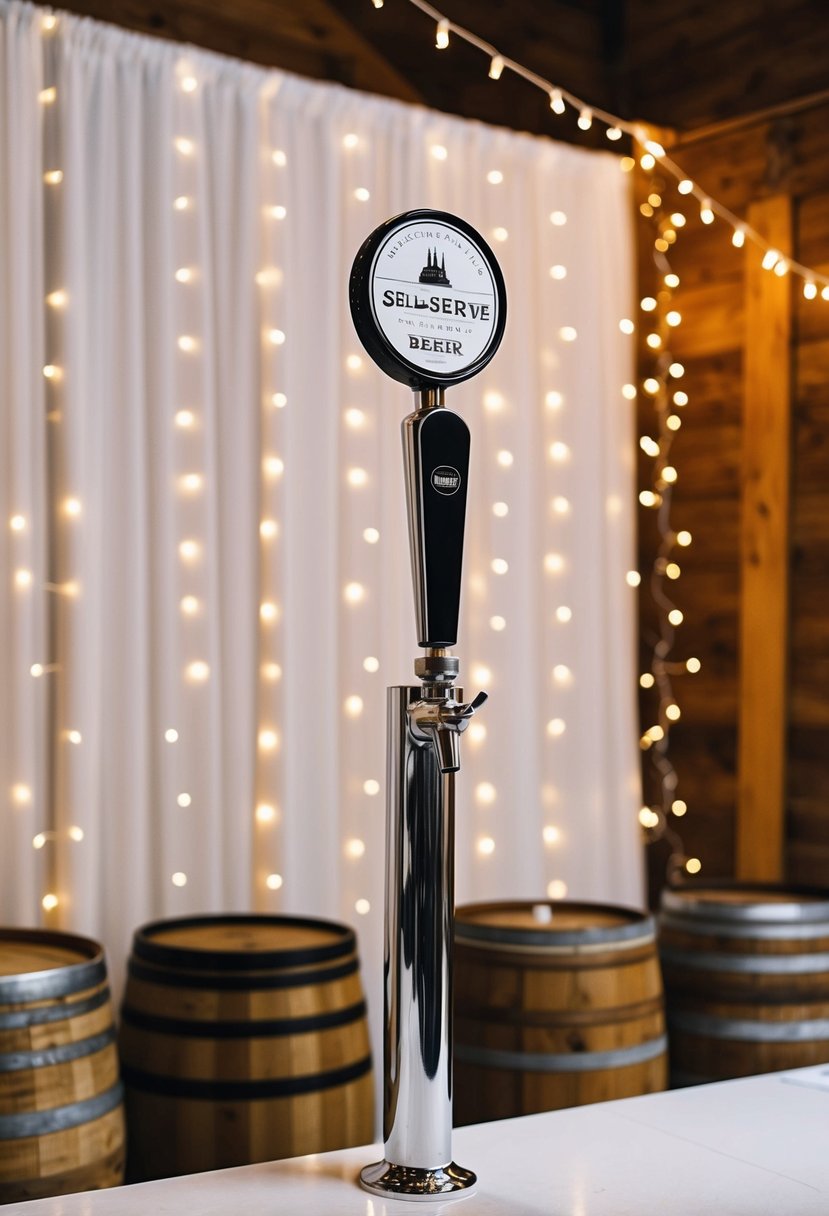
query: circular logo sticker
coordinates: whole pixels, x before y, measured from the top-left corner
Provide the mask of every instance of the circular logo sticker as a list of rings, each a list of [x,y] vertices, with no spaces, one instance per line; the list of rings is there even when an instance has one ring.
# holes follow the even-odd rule
[[[369,271],[369,297],[376,326],[397,353],[409,364],[426,373],[454,375],[475,364],[491,343],[499,322],[499,298],[489,260],[472,238],[445,220],[420,217],[393,229],[378,247]]]
[[[454,495],[461,486],[461,476],[457,469],[451,466],[442,465],[434,469],[431,475],[431,486],[439,493],[446,496]]]

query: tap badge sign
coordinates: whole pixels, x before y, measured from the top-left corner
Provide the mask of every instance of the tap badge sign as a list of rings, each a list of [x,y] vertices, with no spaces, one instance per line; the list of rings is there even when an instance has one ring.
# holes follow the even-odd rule
[[[350,292],[352,315],[358,332],[369,354],[387,374],[417,389],[460,382],[479,372],[496,351],[504,331],[506,304],[503,277],[494,256],[485,241],[469,225],[455,216],[435,211],[412,211],[387,222],[372,233],[358,254],[352,273]]]

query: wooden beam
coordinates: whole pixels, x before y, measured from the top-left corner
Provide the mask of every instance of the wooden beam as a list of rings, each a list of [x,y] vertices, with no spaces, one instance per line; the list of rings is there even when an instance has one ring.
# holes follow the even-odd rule
[[[738,799],[736,829],[736,877],[747,880],[777,880],[784,875],[785,769],[786,765],[789,568],[789,542],[792,379],[791,333],[792,289],[790,278],[763,269],[756,250],[747,254],[742,469]],[[790,254],[792,235],[792,206],[790,196],[777,195],[751,205],[747,220],[775,250]]]

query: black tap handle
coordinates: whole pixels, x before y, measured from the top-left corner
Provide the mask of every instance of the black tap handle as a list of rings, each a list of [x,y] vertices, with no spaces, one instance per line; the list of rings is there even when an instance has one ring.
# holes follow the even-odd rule
[[[418,411],[404,420],[403,428],[410,538],[418,638],[421,647],[446,647],[456,645],[458,627],[470,438],[468,427],[459,416],[445,408],[436,406]]]

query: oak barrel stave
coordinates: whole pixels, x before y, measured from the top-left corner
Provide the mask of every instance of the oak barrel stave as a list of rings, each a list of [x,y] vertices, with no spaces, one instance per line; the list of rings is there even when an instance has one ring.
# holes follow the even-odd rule
[[[33,1199],[117,1185],[123,1180],[125,1135],[114,1026],[103,952],[97,942],[67,934],[35,930],[4,929],[0,931],[0,1202]]]
[[[819,889],[755,883],[709,882],[689,884],[664,892],[660,923],[660,951],[663,967],[671,1047],[671,1077],[675,1086],[801,1067],[829,1061],[829,893]]]
[[[553,904],[510,903],[474,905],[457,910],[455,941],[456,978],[454,1107],[457,1123],[508,1117],[664,1089],[666,1049],[661,986],[652,922],[642,914],[609,906],[557,902]]]
[[[286,917],[212,917],[154,924],[136,932],[122,1012],[120,1039],[130,1132],[129,1171],[133,1181],[340,1148],[373,1138],[373,1086],[365,1004],[352,930],[329,922]]]

